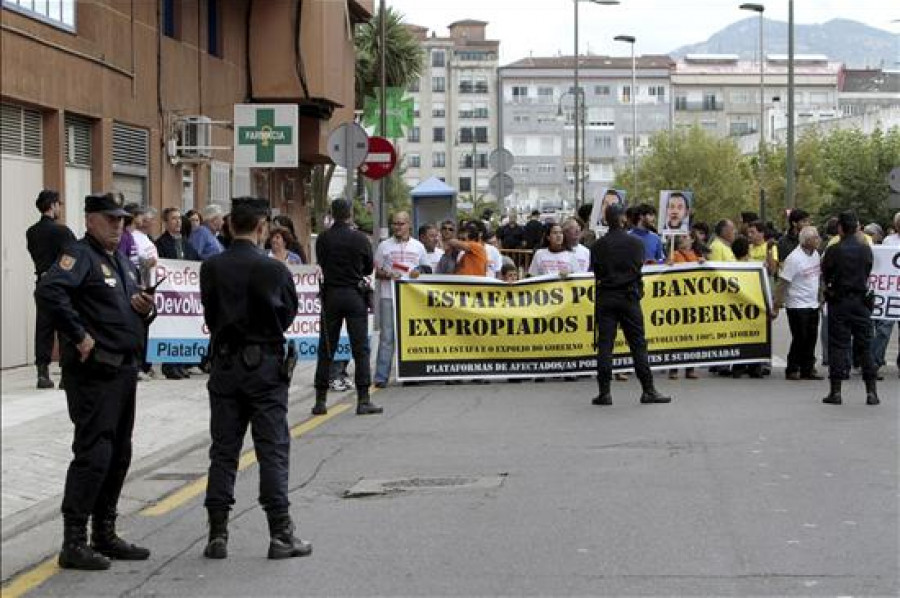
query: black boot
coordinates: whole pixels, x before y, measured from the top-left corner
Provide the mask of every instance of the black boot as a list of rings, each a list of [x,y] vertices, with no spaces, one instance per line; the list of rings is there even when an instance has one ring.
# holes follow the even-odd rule
[[[64,541],[58,559],[59,567],[66,569],[89,570],[106,570],[110,568],[111,563],[106,557],[92,549],[87,543],[86,522],[74,522],[70,520],[64,520]]]
[[[227,550],[228,532],[227,528],[229,511],[215,510],[210,510],[208,513],[209,531],[208,542],[203,554],[206,558],[215,559],[223,559],[227,557]]]
[[[640,398],[640,403],[645,404],[653,404],[670,403],[672,399],[659,393],[655,388],[653,378],[651,377],[645,380],[641,380],[642,388],[642,394]]]
[[[115,529],[116,513],[99,516],[95,515],[92,519],[91,545],[94,550],[111,559],[133,561],[149,559],[150,553],[148,549],[131,544],[117,536]]]
[[[842,404],[841,387],[842,381],[839,379],[830,378],[830,392],[822,401],[823,403],[828,404],[838,405]]]
[[[612,404],[611,389],[611,382],[608,378],[604,380],[598,380],[599,389],[599,393],[592,401],[593,405],[603,406]]]
[[[56,387],[50,377],[48,365],[37,365],[37,383],[36,387],[39,389],[51,389]]]
[[[318,416],[327,414],[327,390],[321,389],[316,389],[315,404],[311,411],[312,415]]]
[[[383,413],[383,408],[371,402],[371,401],[368,395],[358,396],[358,402],[356,412],[357,415],[379,414]]]
[[[269,559],[280,559],[309,556],[312,552],[312,545],[308,542],[295,537],[293,533],[295,529],[289,514],[267,514],[270,533],[270,543],[268,554]]]
[[[877,392],[877,384],[876,379],[865,379],[866,395],[866,405],[879,405],[880,401]]]

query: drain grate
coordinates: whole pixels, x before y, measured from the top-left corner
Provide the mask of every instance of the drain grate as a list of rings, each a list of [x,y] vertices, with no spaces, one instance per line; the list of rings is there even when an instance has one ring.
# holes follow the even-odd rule
[[[503,473],[495,476],[460,476],[438,477],[415,477],[391,479],[362,479],[344,493],[344,498],[358,498],[362,497],[397,494],[407,492],[418,492],[434,490],[469,489],[487,489],[501,487],[507,474]]]

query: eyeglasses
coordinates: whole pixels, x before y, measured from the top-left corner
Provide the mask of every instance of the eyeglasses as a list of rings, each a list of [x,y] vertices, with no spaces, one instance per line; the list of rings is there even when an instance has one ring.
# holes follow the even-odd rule
[[[449,231],[451,232],[455,230],[455,228],[450,226],[443,226],[442,225],[441,230],[445,231]]]
[[[395,226],[402,226],[407,224],[409,223],[404,221],[401,221],[397,222],[392,222],[392,225]]]

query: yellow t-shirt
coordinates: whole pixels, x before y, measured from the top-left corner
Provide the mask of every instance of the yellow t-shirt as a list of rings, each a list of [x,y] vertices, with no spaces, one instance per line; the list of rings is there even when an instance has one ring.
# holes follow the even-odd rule
[[[759,245],[750,245],[748,257],[748,261],[765,262],[767,255],[767,243],[763,243]],[[771,256],[776,262],[779,258],[777,245],[773,245],[771,249]]]
[[[840,235],[833,235],[829,240],[826,245],[826,249],[838,243],[841,239]],[[871,236],[866,233],[862,233],[864,239],[867,244],[871,246],[873,243]]]
[[[732,262],[737,261],[731,248],[723,243],[722,241],[717,238],[712,241],[709,247],[710,251],[708,258],[709,261],[722,262]]]

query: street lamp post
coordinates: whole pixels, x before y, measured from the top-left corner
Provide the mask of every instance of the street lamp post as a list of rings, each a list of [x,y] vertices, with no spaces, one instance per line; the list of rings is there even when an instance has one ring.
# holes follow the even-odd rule
[[[763,181],[765,157],[765,139],[764,135],[765,125],[765,89],[764,84],[765,62],[764,29],[764,5],[755,3],[744,3],[739,6],[740,9],[753,11],[758,13],[760,18],[759,23],[759,37],[760,97],[759,141],[758,156],[759,180],[759,218],[765,222],[766,218],[765,203],[765,190]]]
[[[794,168],[795,154],[794,142],[795,110],[795,103],[794,50],[794,0],[789,0],[788,5],[788,92],[787,107],[788,113],[787,117],[786,182],[785,191],[786,209],[793,210],[795,202],[794,192],[795,178]]]
[[[578,7],[580,2],[584,1],[600,5],[620,5],[620,0],[573,0],[574,10],[574,84],[575,106],[575,140],[574,157],[575,191],[574,201],[576,208],[584,204],[584,182],[582,176],[581,154],[585,148],[580,148],[579,129],[579,118],[578,118],[582,96],[579,83],[579,12]]]
[[[638,202],[637,159],[636,149],[638,144],[637,129],[637,110],[636,101],[637,97],[636,76],[635,45],[636,37],[628,35],[619,35],[614,38],[614,41],[629,43],[631,47],[631,74],[632,80],[630,98],[632,106],[632,143],[631,143],[633,186],[632,192],[633,202]]]

